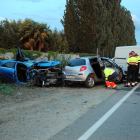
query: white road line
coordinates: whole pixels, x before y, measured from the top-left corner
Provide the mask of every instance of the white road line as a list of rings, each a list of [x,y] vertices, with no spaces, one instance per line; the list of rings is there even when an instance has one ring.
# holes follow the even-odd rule
[[[140,85],[139,83],[137,86],[136,86],[130,91],[117,103],[103,116],[91,127],[79,138],[77,139],[80,140],[86,140],[101,126],[117,109],[117,107],[118,109],[120,105],[133,93]]]

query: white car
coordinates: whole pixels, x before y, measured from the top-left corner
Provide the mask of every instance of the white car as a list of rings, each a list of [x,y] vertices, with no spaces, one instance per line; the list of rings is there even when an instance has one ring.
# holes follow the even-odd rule
[[[80,82],[85,84],[85,86],[90,88],[94,86],[95,84],[95,82],[99,82],[104,81],[104,74],[101,70],[101,68],[100,68],[103,62],[107,65],[105,66],[108,67],[113,68],[117,73],[118,71],[119,77],[119,81],[117,82],[121,82],[122,80],[123,75],[121,67],[118,66],[115,62],[108,58],[102,57],[95,56],[91,57],[83,57],[79,58],[71,59],[68,64],[63,70],[64,77],[65,83],[69,86],[73,84],[73,83]]]

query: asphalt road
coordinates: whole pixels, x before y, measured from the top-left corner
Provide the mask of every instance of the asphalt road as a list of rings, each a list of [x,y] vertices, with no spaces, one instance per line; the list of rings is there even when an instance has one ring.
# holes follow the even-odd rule
[[[52,140],[140,140],[140,84],[133,88],[123,88],[119,90],[114,94],[110,97],[97,106],[86,113],[81,117],[61,131],[54,136],[49,139]]]

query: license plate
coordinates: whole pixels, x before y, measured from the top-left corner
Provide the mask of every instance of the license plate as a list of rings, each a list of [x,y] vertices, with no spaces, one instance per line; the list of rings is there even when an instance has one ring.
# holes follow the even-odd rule
[[[74,79],[76,77],[74,76],[66,76],[67,79]]]

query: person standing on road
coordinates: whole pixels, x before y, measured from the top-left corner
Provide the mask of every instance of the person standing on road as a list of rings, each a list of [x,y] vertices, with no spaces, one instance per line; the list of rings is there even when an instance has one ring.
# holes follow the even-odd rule
[[[128,69],[127,72],[127,82],[125,86],[126,87],[130,87],[130,75],[132,74],[132,85],[131,86],[134,87],[135,85],[135,77],[136,67],[138,64],[138,59],[136,57],[135,58],[131,52],[129,54],[129,58],[127,60]]]
[[[140,58],[138,54],[137,54],[133,51],[131,51],[132,55],[138,59],[138,64],[136,68],[135,79],[135,85],[137,85],[138,81],[139,68],[140,64],[139,65],[140,61]]]
[[[117,85],[116,87],[115,81],[119,80],[119,74],[114,70],[110,68],[105,68],[105,66],[102,66],[101,69],[104,73],[105,75],[105,81],[108,89],[113,89],[111,88],[118,90]]]

